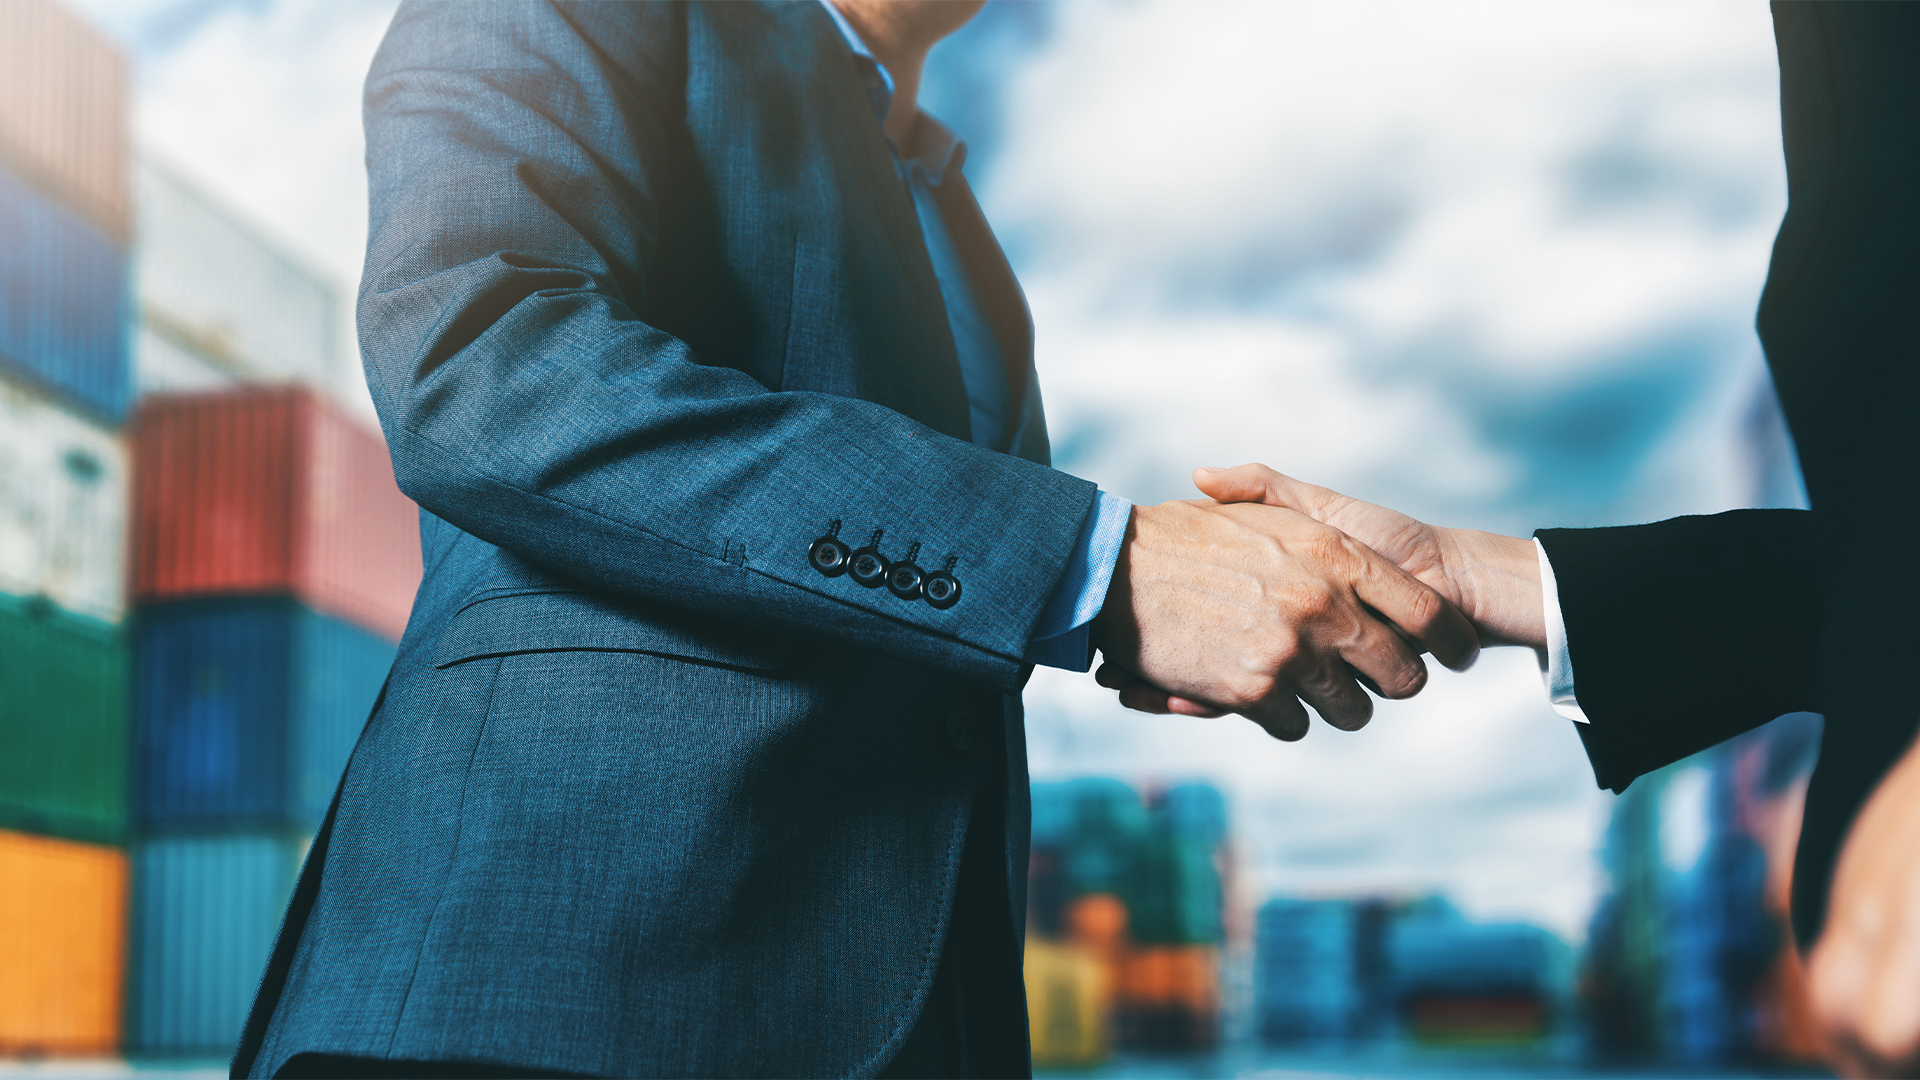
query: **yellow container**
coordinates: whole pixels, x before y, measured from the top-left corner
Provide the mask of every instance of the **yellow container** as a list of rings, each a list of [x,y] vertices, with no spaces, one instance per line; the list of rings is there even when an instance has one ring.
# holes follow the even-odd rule
[[[1031,936],[1027,937],[1024,969],[1033,1063],[1042,1066],[1082,1066],[1096,1064],[1109,1056],[1111,1042],[1109,1033],[1113,983],[1112,967],[1084,949]]]
[[[119,1041],[129,867],[124,851],[0,830],[0,1055],[97,1054],[111,1051]]]

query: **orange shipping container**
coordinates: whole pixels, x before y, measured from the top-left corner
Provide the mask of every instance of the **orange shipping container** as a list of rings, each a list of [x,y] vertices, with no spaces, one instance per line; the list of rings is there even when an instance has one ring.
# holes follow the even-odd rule
[[[1125,1047],[1158,1052],[1188,1052],[1208,1050],[1217,1045],[1220,1037],[1220,969],[1218,949],[1211,946],[1162,946],[1138,950],[1125,956],[1120,965],[1116,1009],[1119,1042]]]
[[[0,163],[53,197],[67,202],[123,245],[130,237],[129,85],[128,66],[125,56],[95,30],[52,0],[6,0],[0,3]]]
[[[129,868],[124,851],[0,830],[0,1054],[104,1054],[119,1042]]]
[[[1154,1007],[1178,1006],[1201,1011],[1218,1009],[1220,991],[1218,950],[1210,946],[1170,946],[1141,949],[1127,956],[1121,966],[1120,995],[1126,1004]]]
[[[417,508],[397,489],[384,441],[314,391],[298,387],[259,387],[209,393],[153,396],[142,402],[133,422],[135,477],[133,594],[139,603],[224,595],[294,595],[313,608],[399,640],[422,574]]]

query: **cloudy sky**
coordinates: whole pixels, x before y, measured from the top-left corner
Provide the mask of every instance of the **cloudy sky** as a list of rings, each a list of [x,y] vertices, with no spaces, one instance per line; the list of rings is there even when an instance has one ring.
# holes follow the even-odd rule
[[[1253,460],[1448,524],[1521,532],[1793,501],[1794,480],[1765,465],[1773,421],[1751,319],[1784,198],[1771,27],[1764,3],[1182,3],[996,3],[933,57],[926,102],[974,144],[969,170],[1027,288],[1037,323],[1040,368],[1063,467],[1142,503],[1190,496],[1190,467]],[[1250,895],[1444,889],[1477,916],[1533,918],[1579,938],[1599,885],[1593,854],[1611,799],[1595,790],[1574,734],[1546,708],[1530,655],[1492,652],[1468,675],[1439,672],[1419,700],[1384,705],[1357,735],[1319,727],[1303,743],[1281,746],[1236,720],[1194,722],[1126,715],[1084,676],[1041,671],[1029,689],[1035,777],[1110,774],[1148,783],[1209,776],[1231,792]],[[80,5],[137,57],[138,138],[353,288],[366,220],[357,90],[392,5],[338,0],[86,0]]]

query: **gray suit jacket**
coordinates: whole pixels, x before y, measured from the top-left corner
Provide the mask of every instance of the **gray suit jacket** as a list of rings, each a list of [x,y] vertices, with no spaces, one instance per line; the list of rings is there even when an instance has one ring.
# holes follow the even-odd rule
[[[373,229],[359,308],[362,354],[402,488],[422,506],[426,575],[396,664],[307,866],[234,1064],[236,1074],[268,1075],[297,1052],[477,1062],[610,1075],[863,1075],[885,1067],[920,1012],[951,914],[956,869],[977,793],[988,792],[1007,867],[996,949],[1019,949],[1028,817],[1019,699],[1025,646],[1093,505],[1094,486],[1049,468],[1024,302],[971,197],[960,188],[948,216],[1016,369],[1012,452],[974,447],[955,349],[919,229],[842,38],[818,4],[516,4],[403,6],[366,84]],[[916,542],[928,571],[953,558],[961,599],[945,610],[815,571],[807,551],[836,519],[855,548],[883,528],[880,551],[896,561]]]

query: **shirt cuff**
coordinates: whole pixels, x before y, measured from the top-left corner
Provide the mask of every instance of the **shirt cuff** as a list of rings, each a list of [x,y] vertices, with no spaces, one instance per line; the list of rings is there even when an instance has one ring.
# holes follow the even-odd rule
[[[1132,506],[1129,500],[1099,490],[1095,507],[1082,529],[1065,572],[1037,622],[1024,658],[1029,663],[1083,672],[1091,667],[1090,623],[1101,611],[1124,540]]]
[[[1547,647],[1541,662],[1542,673],[1552,708],[1562,716],[1582,724],[1590,722],[1577,702],[1573,669],[1563,614],[1558,598],[1556,580],[1544,545],[1535,538],[1543,600]]]

